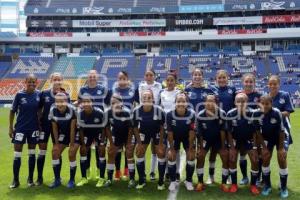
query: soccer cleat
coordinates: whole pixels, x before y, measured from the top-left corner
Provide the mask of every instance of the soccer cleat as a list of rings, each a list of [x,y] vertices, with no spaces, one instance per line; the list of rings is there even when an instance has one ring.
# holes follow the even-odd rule
[[[124,176],[129,177],[129,172],[128,168],[124,168],[123,175]]]
[[[155,174],[156,173],[152,172],[150,174],[150,180],[152,181],[156,180]]]
[[[214,176],[209,176],[206,182],[207,185],[210,185],[214,183]]]
[[[134,188],[136,185],[135,180],[129,180],[128,187],[129,188]]]
[[[43,185],[43,178],[38,178],[36,182],[35,183],[36,186],[40,186]]]
[[[231,193],[236,193],[238,190],[238,186],[236,184],[232,184],[231,187],[230,187],[228,192]]]
[[[91,168],[87,169],[86,172],[87,180],[92,180],[91,169]],[[100,172],[99,171],[99,173],[100,173]]]
[[[289,194],[287,189],[283,190],[281,190],[280,193],[280,197],[283,198],[288,198]]]
[[[260,193],[260,192],[256,185],[252,185],[251,187],[250,185],[250,192],[254,195],[259,195]]]
[[[166,189],[166,188],[164,184],[159,185],[158,183],[157,189],[160,191],[162,191]]]
[[[221,184],[220,188],[221,190],[222,191],[226,193],[229,192],[229,188],[224,184]]]
[[[240,185],[248,185],[249,184],[249,180],[248,177],[242,177],[244,178],[240,181]]]
[[[119,170],[115,172],[115,176],[114,179],[115,181],[119,181],[121,178],[121,171]]]
[[[179,182],[180,182],[180,174],[178,173],[176,173],[176,181]]]
[[[186,181],[184,183],[187,190],[190,191],[194,190],[194,187],[192,182]]]
[[[28,179],[27,182],[28,187],[34,187],[35,185],[33,180],[32,179]]]
[[[67,183],[67,188],[71,189],[75,188],[75,182],[73,180],[69,180],[68,185]]]
[[[107,182],[106,180],[103,186],[104,187],[110,187],[112,185],[112,181],[111,180],[107,180]]]
[[[13,181],[9,187],[10,189],[14,189],[19,187],[20,185],[20,184],[19,180],[13,180]]]
[[[87,183],[88,185],[88,179],[87,178],[83,178],[75,185],[79,187],[86,185]]]
[[[143,184],[138,184],[136,187],[136,189],[141,190],[139,189],[143,189],[146,185],[146,183],[141,183]]]
[[[200,192],[204,191],[205,188],[203,183],[198,183],[195,188],[195,191]]]
[[[178,186],[177,182],[171,182],[168,189],[170,190],[168,191],[172,191],[171,192],[176,190],[177,186]]]
[[[272,190],[271,187],[269,187],[265,186],[262,191],[261,194],[264,196],[269,196]]]
[[[98,183],[97,181],[96,187],[99,187],[97,188],[102,187],[103,187],[105,182],[106,181],[102,178],[99,178]]]
[[[49,186],[49,188],[54,189],[60,186],[61,186],[61,181],[59,180],[54,180]]]

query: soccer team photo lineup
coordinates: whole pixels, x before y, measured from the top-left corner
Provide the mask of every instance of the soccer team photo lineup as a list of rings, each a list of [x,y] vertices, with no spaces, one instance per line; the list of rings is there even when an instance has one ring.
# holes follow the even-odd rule
[[[74,0],[0,0],[0,133],[0,199],[39,199],[48,200],[65,198],[74,200],[95,199],[107,200],[120,199],[166,199],[170,200],[185,199],[300,199],[300,135],[300,1],[295,0]]]

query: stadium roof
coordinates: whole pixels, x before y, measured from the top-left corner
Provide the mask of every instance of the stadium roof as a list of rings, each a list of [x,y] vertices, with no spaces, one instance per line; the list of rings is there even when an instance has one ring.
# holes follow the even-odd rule
[[[221,12],[240,11],[263,10],[277,10],[300,9],[300,1],[290,0],[236,0],[163,0],[159,1],[151,0],[73,0],[71,6],[69,0],[28,0],[28,1],[25,7],[25,15],[93,15],[132,14],[171,13],[204,13]]]

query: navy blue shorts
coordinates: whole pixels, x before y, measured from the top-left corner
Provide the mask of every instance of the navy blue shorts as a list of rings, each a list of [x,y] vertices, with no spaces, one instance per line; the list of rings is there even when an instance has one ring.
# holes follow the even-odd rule
[[[37,130],[33,131],[25,131],[21,132],[21,131],[16,132],[16,130],[13,134],[13,136],[12,143],[15,144],[38,144],[39,142],[39,131]]]
[[[234,146],[237,150],[241,150],[248,151],[252,150],[254,146],[252,141],[248,140],[235,140],[233,139]]]
[[[84,143],[86,146],[90,146],[94,143],[92,142],[95,142],[95,146],[104,145],[106,145],[106,140],[103,140],[102,137],[102,135],[103,137],[102,132],[101,132],[94,134],[88,133],[84,133]]]
[[[60,133],[58,136],[58,140],[59,144],[62,144],[68,146],[70,143],[70,134],[66,134]],[[75,136],[75,142],[76,144],[80,144],[80,135],[78,131],[76,131]]]
[[[158,145],[159,143],[160,137],[160,133],[147,133],[145,134],[141,133],[139,134],[140,136],[141,142],[143,145],[147,145],[150,144],[151,140],[154,144],[154,145]]]
[[[264,142],[270,152],[274,152],[273,151],[276,146],[276,150],[280,149],[279,148],[279,141],[272,141],[264,140]],[[286,150],[284,151],[288,151],[289,147],[289,143],[288,140],[285,140],[283,146],[283,148]]]

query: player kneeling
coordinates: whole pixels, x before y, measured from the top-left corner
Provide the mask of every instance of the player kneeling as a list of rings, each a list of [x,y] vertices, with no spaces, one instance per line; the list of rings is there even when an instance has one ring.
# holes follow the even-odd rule
[[[267,196],[271,193],[271,186],[270,173],[271,175],[270,167],[270,163],[274,147],[276,147],[277,151],[277,157],[280,170],[279,169],[281,188],[281,198],[288,198],[287,181],[288,173],[286,156],[288,147],[288,143],[284,142],[286,137],[284,125],[283,124],[282,115],[278,109],[272,107],[272,96],[266,95],[261,97],[262,110],[263,114],[260,111],[256,112],[257,116],[254,117],[258,117],[262,116],[261,120],[257,120],[257,128],[261,130],[261,134],[259,134],[259,139],[262,146],[262,150],[263,168],[262,166],[264,185],[265,183],[264,189],[263,187],[262,195]]]
[[[239,93],[235,98],[235,103],[236,107],[228,112],[227,117],[228,132],[229,154],[229,168],[232,184],[229,192],[233,193],[237,192],[238,188],[237,183],[237,162],[238,152],[241,151],[246,152],[249,156],[251,163],[251,183],[250,190],[252,194],[257,195],[260,193],[256,185],[256,182],[258,174],[258,156],[256,140],[256,136],[257,136],[255,127],[253,123],[253,110],[248,107],[247,103],[248,99],[247,95],[243,93]]]
[[[165,115],[162,109],[158,106],[154,104],[154,98],[152,90],[145,90],[142,94],[142,105],[136,108],[133,113],[134,129],[134,133],[137,141],[136,152],[137,162],[136,164],[139,177],[139,182],[135,189],[142,189],[146,185],[145,174],[145,154],[149,145],[152,140],[155,145],[155,152],[158,157],[158,169],[159,173],[158,190],[162,190],[165,188],[164,183],[164,178],[166,165],[165,154],[165,146],[163,141],[164,137],[164,131]]]
[[[88,162],[87,155],[87,151],[91,146],[94,141],[98,144],[99,155],[102,155],[105,147],[105,138],[103,132],[106,122],[103,111],[99,108],[93,106],[92,97],[88,94],[83,94],[81,97],[81,109],[78,115],[78,125],[80,129],[81,146],[80,151],[80,163],[82,179],[76,186],[82,186],[88,183],[87,174]],[[102,182],[100,178],[96,186],[100,188],[103,184],[103,180]]]
[[[135,187],[135,179],[134,181],[135,173],[135,169],[133,155],[134,146],[135,140],[133,136],[132,123],[132,119],[131,114],[129,109],[123,105],[123,101],[120,95],[114,94],[111,99],[111,107],[106,113],[107,120],[106,131],[106,135],[109,141],[107,171],[108,179],[105,183],[104,186],[108,187],[112,185],[114,169],[115,167],[115,159],[118,152],[125,147],[128,160],[128,165],[129,169],[130,179],[128,187],[130,188]]]
[[[221,158],[222,162],[222,179],[221,190],[228,193],[228,189],[226,186],[226,182],[229,174],[228,169],[228,150],[226,144],[225,121],[224,117],[226,116],[226,112],[217,107],[217,101],[215,95],[207,95],[205,103],[205,109],[200,112],[197,118],[197,137],[198,141],[197,158],[197,167],[198,183],[195,190],[200,192],[204,190],[203,178],[204,174],[204,165],[206,156],[209,150],[213,149],[218,152]]]
[[[176,108],[167,114],[167,120],[168,141],[170,145],[168,155],[168,171],[170,178],[171,182],[169,188],[170,192],[176,190],[178,184],[176,181],[176,154],[180,149],[181,142],[182,143],[187,156],[186,173],[186,177],[185,186],[188,191],[194,190],[192,179],[193,174],[195,169],[195,150],[194,146],[195,140],[195,115],[194,111],[190,110],[188,107],[188,101],[187,96],[183,93],[181,93],[176,96],[175,105],[176,103]]]
[[[69,188],[75,188],[75,177],[77,165],[76,162],[76,153],[80,146],[79,141],[79,135],[76,130],[76,117],[75,110],[72,106],[68,104],[68,96],[64,93],[59,93],[55,95],[55,105],[51,109],[49,115],[49,119],[51,120],[53,133],[54,141],[52,152],[52,162],[55,179],[53,183],[48,187],[55,188],[61,185],[61,176],[60,178],[61,167],[60,158],[65,148],[69,146],[70,175],[70,179],[67,186]]]

